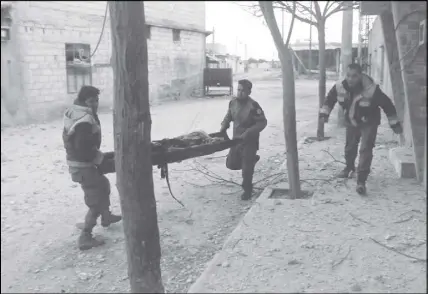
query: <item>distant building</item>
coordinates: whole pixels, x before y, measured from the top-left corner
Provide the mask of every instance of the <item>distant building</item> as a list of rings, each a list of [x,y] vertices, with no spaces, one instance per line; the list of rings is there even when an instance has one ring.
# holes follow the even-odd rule
[[[113,76],[111,64],[111,54],[112,46],[109,16],[106,12],[106,1],[1,1],[2,40],[1,47],[2,77],[1,97],[2,125],[21,123],[37,120],[46,120],[54,114],[61,114],[64,108],[72,102],[82,84],[91,84],[101,89],[100,105],[111,108],[113,93]],[[148,44],[150,98],[151,104],[170,98],[189,95],[193,90],[202,88],[203,70],[205,66],[205,38],[209,33],[205,31],[205,2],[193,2],[145,1],[146,29]]]
[[[295,66],[298,67],[303,66],[307,69],[314,70],[318,70],[319,53],[319,49],[318,42],[301,41],[297,40],[294,44],[290,44],[290,46],[297,56],[299,60],[295,60]],[[340,61],[341,43],[337,42],[326,42],[325,47],[326,53],[325,57],[326,65],[326,70],[332,71],[339,72],[340,65]],[[353,44],[353,57],[356,58],[358,50],[358,44]],[[298,71],[301,72],[300,68]]]
[[[360,1],[362,15],[377,16],[368,36],[368,58],[369,63],[368,72],[382,88],[394,101],[400,118],[404,123],[404,140],[400,140],[402,148],[391,150],[391,159],[395,158],[394,165],[402,169],[402,176],[416,176],[420,181],[424,181],[426,188],[426,140],[427,118],[426,114],[427,92],[426,67],[427,63],[426,22],[427,3],[423,1]]]
[[[245,63],[240,57],[235,55],[231,55],[227,53],[227,48],[225,45],[218,43],[206,43],[206,57],[207,67],[212,68],[232,68],[233,74],[243,73],[245,69]]]

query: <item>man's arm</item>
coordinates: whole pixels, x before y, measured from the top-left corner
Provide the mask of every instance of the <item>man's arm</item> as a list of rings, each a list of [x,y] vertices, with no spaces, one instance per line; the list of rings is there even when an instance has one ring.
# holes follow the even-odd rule
[[[265,116],[264,112],[261,107],[257,102],[253,102],[253,108],[250,112],[250,114],[255,122],[255,124],[246,130],[242,136],[245,138],[247,136],[252,136],[260,133],[267,125],[267,120]]]
[[[396,109],[391,99],[381,90],[379,86],[378,85],[375,91],[374,96],[376,99],[378,104],[382,109],[386,115],[387,116],[390,127],[397,133],[402,133],[402,127],[400,122],[398,118]]]
[[[329,116],[335,105],[337,101],[337,94],[336,85],[334,85],[330,90],[328,93],[326,98],[319,112],[319,114],[320,118],[324,118],[326,122],[327,121],[328,121]]]
[[[103,153],[99,151],[96,145],[96,142],[93,142],[92,128],[91,124],[87,123],[81,123],[76,126],[75,131],[74,139],[75,149],[78,154],[78,157],[86,162],[92,162],[98,165],[102,163],[103,157]]]
[[[233,120],[230,108],[231,108],[231,105],[232,101],[230,101],[229,104],[227,112],[221,124],[221,127],[220,132],[223,132],[227,130],[230,126],[230,124]]]

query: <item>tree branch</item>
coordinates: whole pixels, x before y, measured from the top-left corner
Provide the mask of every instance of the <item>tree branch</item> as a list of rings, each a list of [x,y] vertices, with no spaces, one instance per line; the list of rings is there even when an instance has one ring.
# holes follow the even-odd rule
[[[285,43],[285,47],[288,48],[292,33],[294,25],[295,17],[296,3],[294,0],[293,4],[293,8],[292,19],[290,25],[290,26],[287,38]]]
[[[289,13],[293,13],[293,9],[289,4],[284,1],[274,1],[273,3],[277,4],[278,5],[274,7],[277,8],[284,9]],[[317,26],[317,22],[312,20],[309,18],[302,15],[297,15],[299,14],[295,13],[295,18],[300,21],[311,25]],[[296,10],[298,10],[302,13],[306,11],[313,15],[315,15],[310,10],[310,9],[306,7],[302,4],[297,2],[296,5]]]
[[[348,1],[338,1],[340,2],[335,2],[333,3],[338,5],[325,15],[325,19],[329,18],[332,15],[338,12],[344,11],[350,9],[352,9],[353,10],[358,8],[359,7],[358,3],[352,3]],[[331,8],[334,6],[332,5],[330,8]]]

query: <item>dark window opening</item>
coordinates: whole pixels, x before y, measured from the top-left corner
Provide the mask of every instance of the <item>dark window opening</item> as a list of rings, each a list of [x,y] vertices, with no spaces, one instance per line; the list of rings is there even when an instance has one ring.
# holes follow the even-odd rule
[[[66,66],[67,84],[67,93],[77,93],[83,85],[92,85],[92,75],[90,55],[90,44],[74,44],[66,43],[65,46]]]
[[[150,40],[151,38],[151,27],[150,25],[146,25],[146,32],[145,30],[146,39]]]
[[[181,38],[180,32],[182,32],[178,29],[173,29],[173,40],[174,42],[178,42],[182,39]]]

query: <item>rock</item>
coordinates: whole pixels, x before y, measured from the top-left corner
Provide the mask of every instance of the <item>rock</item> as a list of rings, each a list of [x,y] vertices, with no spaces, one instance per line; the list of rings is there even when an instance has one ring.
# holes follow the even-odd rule
[[[190,283],[193,282],[193,278],[189,277],[186,281],[186,283]]]
[[[231,266],[230,265],[228,261],[223,261],[225,262],[222,262],[221,266],[224,268]]]
[[[288,265],[294,265],[301,264],[301,262],[296,259],[291,259],[288,263]]]
[[[78,277],[79,279],[84,281],[89,280],[89,275],[87,273],[81,272],[82,273],[78,273]]]
[[[276,199],[275,198],[274,205],[282,205],[283,204],[280,200]]]
[[[397,236],[395,235],[390,235],[388,233],[385,237],[385,240],[389,241],[390,240],[391,240]]]

